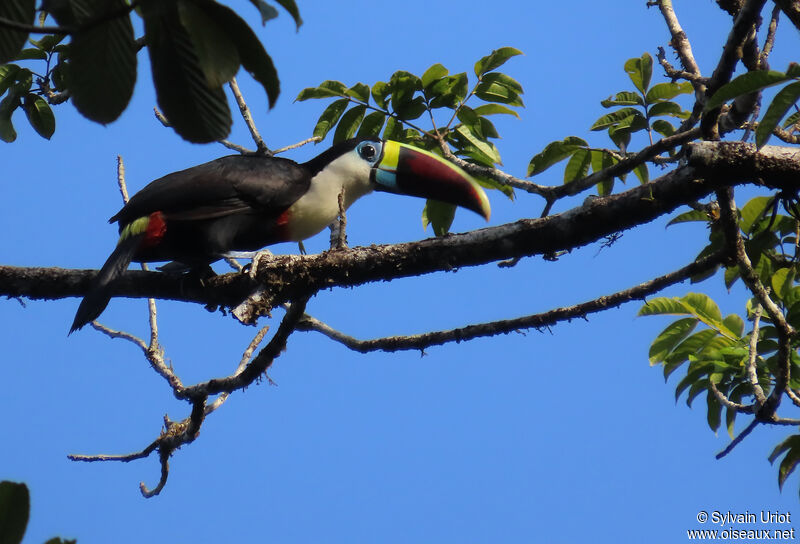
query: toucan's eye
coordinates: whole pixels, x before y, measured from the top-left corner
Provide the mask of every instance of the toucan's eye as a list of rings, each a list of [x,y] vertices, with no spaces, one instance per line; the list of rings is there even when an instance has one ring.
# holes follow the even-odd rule
[[[371,164],[376,162],[379,157],[380,151],[379,143],[375,142],[366,141],[358,145],[357,150],[360,157]]]

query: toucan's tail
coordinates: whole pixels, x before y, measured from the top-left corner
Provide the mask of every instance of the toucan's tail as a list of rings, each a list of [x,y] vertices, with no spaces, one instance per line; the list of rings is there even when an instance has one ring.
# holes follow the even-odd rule
[[[98,317],[106,307],[111,297],[108,290],[109,285],[123,272],[127,269],[145,233],[128,236],[120,240],[116,248],[111,254],[97,275],[92,286],[81,302],[76,313],[74,320],[70,329],[69,334],[81,328]]]

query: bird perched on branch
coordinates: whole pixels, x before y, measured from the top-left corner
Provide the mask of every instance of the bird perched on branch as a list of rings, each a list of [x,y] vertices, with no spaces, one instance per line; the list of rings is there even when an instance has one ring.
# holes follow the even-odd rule
[[[482,188],[462,169],[438,156],[406,144],[374,138],[361,138],[339,143],[307,162],[300,164],[286,158],[239,155],[223,157],[188,169],[169,174],[152,182],[135,194],[123,208],[108,221],[119,223],[120,237],[117,245],[95,278],[93,284],[79,306],[69,333],[82,327],[99,316],[110,300],[109,286],[132,262],[176,261],[193,268],[202,268],[234,251],[253,251],[278,242],[301,241],[318,233],[335,220],[339,213],[339,195],[343,193],[345,208],[373,190],[433,199],[470,209],[489,219],[491,206]]]

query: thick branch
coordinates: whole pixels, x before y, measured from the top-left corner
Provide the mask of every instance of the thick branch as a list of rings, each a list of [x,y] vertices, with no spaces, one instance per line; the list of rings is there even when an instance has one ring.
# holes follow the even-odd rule
[[[369,246],[312,255],[281,255],[262,262],[254,279],[244,274],[231,273],[200,281],[151,272],[127,271],[113,287],[113,296],[161,298],[232,307],[257,290],[267,287],[265,303],[272,306],[334,286],[354,286],[366,283],[456,269],[526,256],[550,254],[583,246],[607,236],[647,222],[712,193],[720,187],[758,181],[770,187],[795,190],[800,186],[800,150],[766,146],[757,154],[754,146],[739,143],[701,142],[687,146],[688,164],[645,184],[616,195],[588,199],[583,205],[563,213],[540,219],[523,219],[516,222],[451,236],[401,244]],[[0,296],[54,299],[85,294],[97,271],[0,266]]]

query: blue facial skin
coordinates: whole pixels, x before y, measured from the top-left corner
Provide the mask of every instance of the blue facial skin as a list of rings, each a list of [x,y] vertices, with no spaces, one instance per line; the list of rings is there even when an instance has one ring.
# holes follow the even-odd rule
[[[359,143],[356,147],[356,151],[360,157],[370,164],[373,168],[374,181],[379,185],[379,190],[385,190],[394,192],[398,190],[395,172],[382,169],[376,167],[383,156],[383,143],[379,141],[366,141]]]

